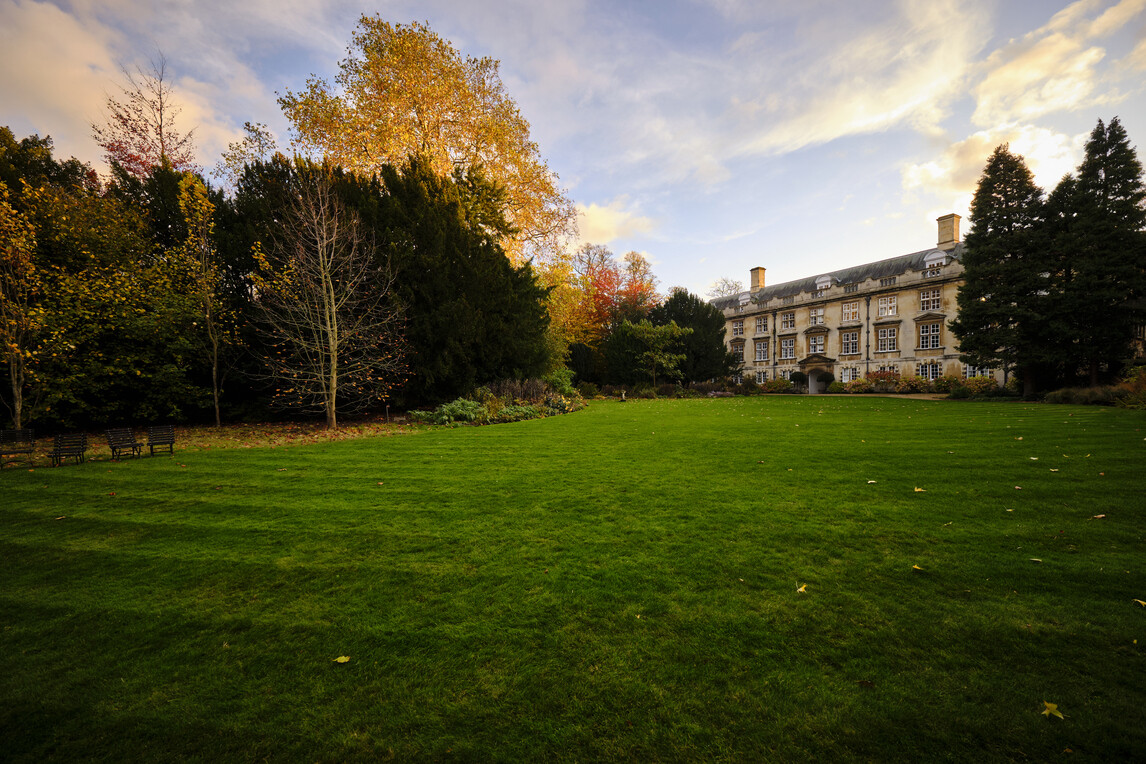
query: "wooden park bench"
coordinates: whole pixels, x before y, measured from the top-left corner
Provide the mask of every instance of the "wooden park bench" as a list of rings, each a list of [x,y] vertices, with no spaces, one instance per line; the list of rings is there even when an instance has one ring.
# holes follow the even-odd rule
[[[143,444],[135,440],[134,434],[130,428],[113,428],[105,430],[106,436],[113,460],[118,460],[120,456],[128,452],[133,456],[140,456]]]
[[[15,463],[18,459],[8,457],[24,457],[29,464],[33,463],[32,459],[34,451],[35,441],[32,429],[6,429],[0,431],[0,468],[7,462]]]
[[[148,426],[148,444],[150,452],[153,456],[157,447],[168,447],[169,453],[173,454],[173,448],[175,440],[175,434],[173,425]]]
[[[78,463],[83,463],[86,457],[87,443],[87,433],[72,433],[70,434],[61,434],[56,436],[53,450],[49,453],[53,466],[59,466],[65,458],[75,458]]]

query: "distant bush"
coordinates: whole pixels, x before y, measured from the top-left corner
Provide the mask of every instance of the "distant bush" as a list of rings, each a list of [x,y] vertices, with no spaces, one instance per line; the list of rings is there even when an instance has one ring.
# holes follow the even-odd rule
[[[1146,409],[1146,366],[1137,366],[1130,370],[1118,386],[1119,390],[1124,391],[1124,395],[1118,400],[1118,406],[1135,409]]]
[[[1062,388],[1049,393],[1044,397],[1045,402],[1055,404],[1099,405],[1113,406],[1117,405],[1119,401],[1129,396],[1129,391],[1120,387],[1106,386],[1098,386],[1096,387],[1082,387]]]
[[[874,390],[880,392],[891,392],[895,390],[899,380],[900,376],[898,371],[874,371],[866,373],[865,377],[872,385]]]
[[[971,397],[971,392],[968,387],[960,382],[960,383],[953,386],[949,392],[948,398],[955,399],[967,399]]]
[[[895,390],[897,393],[910,394],[915,394],[929,392],[930,388],[930,382],[922,377],[918,376],[911,376],[907,377],[901,377],[896,383]]]
[[[485,416],[486,412],[485,407],[479,402],[463,398],[459,398],[452,402],[443,404],[431,412],[419,411],[409,412],[409,416],[416,421],[439,425],[445,425],[464,422],[473,422]]]
[[[680,397],[681,388],[678,384],[666,383],[657,386],[656,391],[657,396],[663,398],[669,398]]]
[[[803,385],[807,383],[807,375],[801,371],[792,371],[789,377],[792,384],[797,385]]]
[[[969,378],[964,381],[964,385],[972,396],[989,396],[998,394],[1001,390],[993,377],[985,376],[987,377],[975,377]]]
[[[577,390],[571,390],[571,394],[565,396],[546,382],[539,380],[505,380],[477,388],[466,398],[461,398],[441,405],[432,411],[413,411],[408,414],[412,420],[434,425],[481,424],[509,422],[577,411],[585,406],[584,399]]]
[[[563,396],[572,396],[578,394],[573,384],[574,371],[563,367],[552,372],[546,376],[544,380],[552,390]]]
[[[860,378],[849,381],[845,386],[846,392],[855,394],[870,393],[874,391],[875,385],[871,379],[865,378]]]
[[[692,385],[691,390],[698,395],[707,395],[714,392],[725,392],[725,386],[721,381],[715,382],[699,382]]]
[[[761,393],[760,387],[754,380],[745,378],[737,388],[736,392],[741,395],[753,395]]]
[[[832,381],[827,388],[827,392],[833,394],[839,394],[848,392],[846,384],[838,381]]]
[[[642,384],[634,387],[630,393],[630,397],[645,399],[653,399],[657,398],[657,391],[649,384]]]
[[[951,375],[947,375],[932,381],[932,390],[938,393],[948,393],[960,384],[960,378]]]
[[[583,398],[589,399],[597,397],[601,392],[599,387],[595,384],[591,382],[582,382],[577,385],[577,390]]]
[[[763,391],[767,393],[793,393],[796,387],[789,381],[781,378],[768,380],[763,384]]]

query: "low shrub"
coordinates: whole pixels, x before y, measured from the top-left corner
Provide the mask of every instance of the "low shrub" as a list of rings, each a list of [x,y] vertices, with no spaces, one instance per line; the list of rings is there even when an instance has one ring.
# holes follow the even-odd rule
[[[587,399],[594,398],[601,394],[600,388],[596,384],[589,382],[581,382],[576,387],[577,390],[582,397]]]
[[[985,376],[968,378],[964,381],[964,385],[972,396],[989,396],[998,394],[1001,390],[993,377]]]
[[[715,392],[725,392],[725,387],[722,382],[699,382],[695,383],[691,386],[691,390],[696,394],[702,396]]]
[[[801,371],[792,371],[789,378],[792,384],[797,385],[803,385],[807,383],[807,375]]]
[[[971,397],[971,390],[965,385],[960,383],[953,386],[948,394],[948,398],[953,399],[967,399]]]
[[[848,392],[846,384],[838,381],[832,381],[827,388],[827,392],[831,394],[839,394]]]
[[[939,393],[949,393],[956,387],[960,385],[960,378],[950,375],[946,375],[932,381],[932,391]]]
[[[563,396],[572,396],[578,394],[573,384],[574,372],[567,368],[563,367],[555,370],[545,377],[544,380],[552,390]]]
[[[865,378],[870,381],[875,391],[882,392],[891,392],[896,390],[900,376],[898,371],[874,371],[866,373]]]
[[[1146,366],[1138,366],[1130,369],[1117,388],[1125,393],[1118,401],[1118,406],[1135,409],[1146,409]]]
[[[767,393],[793,393],[796,387],[788,380],[779,378],[768,380],[763,384],[763,391]]]
[[[754,395],[760,393],[760,387],[754,380],[745,378],[737,388],[736,393],[743,395]]]
[[[1062,388],[1049,393],[1044,397],[1045,402],[1055,404],[1098,405],[1114,406],[1128,396],[1129,392],[1119,387],[1107,386],[1097,386],[1095,387],[1082,387]]]
[[[656,389],[656,393],[658,397],[667,398],[680,397],[681,387],[677,384],[668,383],[658,385]]]
[[[871,379],[865,378],[860,378],[849,381],[845,386],[846,392],[854,394],[870,393],[874,391],[875,387],[875,383]]]
[[[420,422],[439,425],[446,425],[464,422],[473,422],[486,417],[486,410],[482,403],[464,398],[459,398],[452,402],[443,404],[432,411],[415,411],[409,412],[410,418]]]
[[[907,377],[902,377],[896,382],[895,389],[896,393],[913,394],[929,392],[930,388],[930,382],[922,377],[918,376],[911,376]]]
[[[542,411],[537,407],[533,405],[510,405],[501,408],[495,416],[491,416],[489,420],[492,423],[506,423],[538,418],[544,415]]]
[[[653,399],[657,398],[656,390],[649,384],[642,384],[634,387],[630,394],[630,397],[645,399]]]

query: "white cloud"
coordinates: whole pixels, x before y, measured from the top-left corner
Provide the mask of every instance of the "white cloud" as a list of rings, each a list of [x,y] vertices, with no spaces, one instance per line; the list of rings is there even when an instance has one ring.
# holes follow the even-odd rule
[[[651,232],[654,227],[653,221],[626,208],[629,201],[627,197],[618,197],[606,205],[590,204],[577,204],[580,240],[582,243],[607,244],[615,240]]]
[[[1072,172],[1081,160],[1087,134],[1071,136],[1049,129],[1028,125],[1018,126],[1012,125],[977,132],[963,140],[950,144],[939,159],[923,163],[905,165],[902,171],[903,188],[907,191],[916,191],[964,201],[963,210],[967,206],[990,155],[996,147],[1009,142],[1011,152],[1022,156],[1035,177],[1036,183],[1049,192],[1065,174]]]
[[[780,67],[786,77],[796,70],[803,73],[787,81],[760,80],[756,96],[739,97],[735,109],[750,115],[757,127],[745,131],[740,152],[752,154],[780,154],[848,135],[880,131],[906,124],[924,132],[936,132],[938,122],[946,115],[948,101],[959,93],[964,77],[982,44],[983,14],[971,3],[903,2],[902,11],[876,23],[863,24],[844,16],[841,25],[824,30],[821,23],[803,42],[800,59]]]
[[[1146,9],[1146,0],[1123,0],[1104,10],[1102,0],[1079,0],[1058,13],[1045,25],[993,52],[981,66],[986,73],[975,89],[977,105],[971,120],[978,126],[989,128],[999,124],[1028,121],[1053,112],[1075,110],[1113,102],[1119,97],[1104,86],[1100,65],[1106,55],[1106,49],[1096,43],[1123,28]]]
[[[102,110],[108,79],[118,73],[118,67],[110,52],[121,42],[116,31],[98,24],[86,25],[53,5],[33,0],[0,0],[0,68],[5,74],[0,80],[0,101],[9,120],[14,131],[28,130],[53,137],[56,155],[63,158],[73,155],[85,161],[98,160],[98,149],[90,137],[90,121],[97,118]]]

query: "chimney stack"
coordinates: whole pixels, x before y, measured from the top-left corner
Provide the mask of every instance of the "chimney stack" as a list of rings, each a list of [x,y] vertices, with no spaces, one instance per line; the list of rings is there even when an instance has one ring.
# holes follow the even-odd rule
[[[938,228],[938,239],[937,248],[944,251],[949,251],[953,250],[960,239],[959,224],[961,219],[959,215],[951,213],[937,218]]]
[[[754,291],[765,288],[765,267],[755,267],[750,270],[750,290]]]

